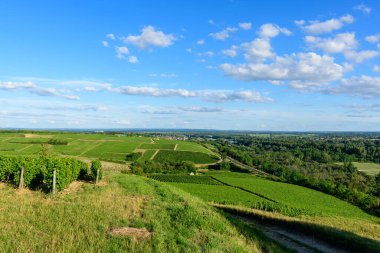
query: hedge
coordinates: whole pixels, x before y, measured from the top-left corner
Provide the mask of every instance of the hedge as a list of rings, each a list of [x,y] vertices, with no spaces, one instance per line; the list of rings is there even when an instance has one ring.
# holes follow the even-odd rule
[[[31,189],[42,189],[49,192],[52,188],[53,176],[53,170],[56,169],[56,187],[57,191],[61,191],[72,182],[88,175],[89,170],[87,164],[81,161],[76,160],[72,158],[44,157],[35,157],[31,156],[27,157],[21,156],[0,156],[0,181],[7,182],[17,186],[19,184],[21,167],[24,167],[24,186]]]

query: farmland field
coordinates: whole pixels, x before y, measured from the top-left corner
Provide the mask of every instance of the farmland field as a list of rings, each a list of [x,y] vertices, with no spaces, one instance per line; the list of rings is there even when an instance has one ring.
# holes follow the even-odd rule
[[[214,156],[210,156],[209,154],[199,152],[183,151],[176,151],[160,150],[156,156],[155,155],[154,161],[159,161],[157,162],[166,161],[191,161],[195,163],[202,164],[216,163],[219,159],[218,158]]]
[[[358,170],[370,175],[376,175],[380,173],[380,164],[372,163],[371,163],[353,162],[354,166],[357,167]]]
[[[173,159],[191,161],[195,163],[209,163],[215,160],[211,151],[196,143],[177,140],[167,140],[165,139],[157,140],[147,137],[135,135],[130,136],[114,134],[86,133],[55,132],[51,133],[18,133],[0,133],[0,155],[29,155],[38,154],[41,149],[41,144],[47,144],[51,139],[55,139],[67,142],[67,145],[48,145],[50,152],[59,155],[81,157],[94,159],[95,158],[111,161],[121,161],[125,162],[127,154],[138,152],[143,153],[143,156],[138,160],[143,161],[151,159],[156,150],[170,151],[169,159]],[[179,150],[186,150],[177,154],[176,147]]]

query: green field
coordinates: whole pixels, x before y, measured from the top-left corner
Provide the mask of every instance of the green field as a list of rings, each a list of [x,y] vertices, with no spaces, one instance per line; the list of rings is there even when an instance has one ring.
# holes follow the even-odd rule
[[[372,220],[374,217],[366,213],[359,208],[349,203],[327,194],[318,191],[303,187],[286,183],[276,182],[255,176],[239,173],[228,172],[224,173],[209,173],[215,178],[230,185],[237,186],[261,195],[280,203],[288,206],[306,210],[319,216],[325,216],[344,217],[358,219],[363,219]]]
[[[156,150],[168,151],[173,152],[169,155],[169,159],[188,161],[201,164],[214,162],[213,155],[211,151],[196,143],[178,140],[168,140],[164,139],[158,140],[153,140],[152,138],[135,135],[131,136],[116,134],[82,133],[71,133],[67,132],[57,133],[42,133],[27,133],[23,134],[17,133],[0,133],[0,155],[29,155],[38,154],[41,149],[41,144],[45,144],[52,139],[67,141],[67,145],[48,145],[51,153],[61,155],[90,158],[92,159],[96,158],[111,161],[125,161],[126,155],[135,152],[144,153],[140,160],[143,161],[151,159]],[[182,151],[177,155],[177,149]]]
[[[238,189],[237,188],[229,187],[222,185],[208,185],[202,184],[182,183],[170,182],[169,184],[179,188],[199,197],[207,202],[213,202],[215,203],[226,204],[244,206],[251,208],[252,207],[259,203],[266,202],[268,201],[260,197]]]
[[[373,163],[369,163],[353,162],[354,166],[357,167],[358,170],[363,172],[369,175],[376,175],[380,173],[380,164]]]
[[[217,185],[222,185],[221,183],[215,180],[208,176],[190,175],[170,174],[154,174],[147,176],[150,178],[154,179],[158,181],[165,182],[186,183],[198,184]]]
[[[215,156],[211,156],[208,154],[199,152],[185,151],[178,151],[160,150],[156,156],[154,157],[154,161],[160,162],[165,161],[191,161],[198,164],[208,164],[218,162],[219,158]]]
[[[145,161],[150,160],[153,155],[155,154],[156,150],[145,150],[143,154],[138,160],[139,161]]]
[[[179,252],[287,252],[281,247],[259,234],[250,234],[249,239],[244,235],[223,216],[205,203],[194,197],[175,188],[153,180],[137,176],[109,172],[104,176],[107,183],[99,186],[87,183],[75,184],[67,192],[53,196],[49,196],[37,191],[27,191],[19,192],[12,188],[0,183],[0,244],[1,252]],[[136,239],[134,235],[110,235],[110,230],[117,228],[131,228],[144,229],[149,233],[146,238]]]

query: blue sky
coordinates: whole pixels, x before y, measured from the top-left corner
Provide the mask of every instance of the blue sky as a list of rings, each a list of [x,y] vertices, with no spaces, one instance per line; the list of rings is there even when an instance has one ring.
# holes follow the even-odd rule
[[[297,131],[380,131],[380,1],[375,1],[221,1],[73,1],[20,1],[0,0],[0,128],[176,128]]]

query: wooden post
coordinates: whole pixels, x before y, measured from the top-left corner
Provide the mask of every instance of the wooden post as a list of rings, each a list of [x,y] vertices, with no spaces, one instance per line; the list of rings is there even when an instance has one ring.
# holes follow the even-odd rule
[[[56,192],[56,170],[54,167],[53,174],[53,184],[52,193],[55,194]]]
[[[96,180],[96,184],[98,184],[99,178],[99,169],[97,169]]]
[[[20,173],[19,188],[20,190],[24,188],[24,168],[22,165]]]

